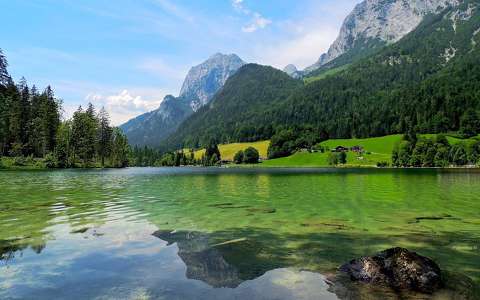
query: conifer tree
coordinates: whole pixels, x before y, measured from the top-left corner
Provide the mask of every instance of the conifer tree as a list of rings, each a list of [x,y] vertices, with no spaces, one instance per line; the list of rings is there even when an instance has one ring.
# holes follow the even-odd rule
[[[112,129],[110,126],[109,116],[107,112],[103,106],[98,115],[98,150],[101,160],[102,168],[105,164],[105,158],[110,154],[112,142]]]

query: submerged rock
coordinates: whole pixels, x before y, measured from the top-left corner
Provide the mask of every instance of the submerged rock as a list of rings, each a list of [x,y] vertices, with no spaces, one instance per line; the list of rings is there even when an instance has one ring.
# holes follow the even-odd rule
[[[247,211],[253,213],[258,213],[256,212],[270,214],[276,212],[276,209],[274,208],[248,208]]]
[[[428,258],[402,248],[392,248],[381,252],[373,256],[355,259],[341,266],[340,271],[348,274],[352,280],[364,282],[376,285],[385,285],[395,289],[416,291],[424,293],[432,293],[444,286],[441,275],[441,270],[435,262]]]

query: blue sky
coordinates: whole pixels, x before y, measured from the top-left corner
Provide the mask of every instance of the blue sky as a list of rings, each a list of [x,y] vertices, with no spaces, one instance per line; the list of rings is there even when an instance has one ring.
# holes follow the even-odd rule
[[[195,0],[33,0],[0,0],[2,12],[2,25],[0,29],[0,45],[9,60],[9,71],[16,81],[22,77],[42,88],[49,84],[53,86],[58,97],[63,99],[66,119],[79,106],[90,102],[107,108],[114,124],[118,125],[132,117],[156,108],[166,94],[178,95],[183,79],[191,66],[200,63],[216,52],[238,54],[243,60],[282,68],[291,62],[302,68],[314,63],[336,37],[343,20],[359,0]]]

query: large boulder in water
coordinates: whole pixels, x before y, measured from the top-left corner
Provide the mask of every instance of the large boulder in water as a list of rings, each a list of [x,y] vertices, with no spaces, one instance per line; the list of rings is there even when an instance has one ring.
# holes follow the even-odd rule
[[[354,259],[340,267],[340,271],[347,273],[352,280],[365,282],[380,285],[386,285],[395,289],[402,289],[416,291],[424,293],[431,293],[443,287],[440,268],[435,262],[428,258],[402,248],[392,248],[381,252],[373,256]]]

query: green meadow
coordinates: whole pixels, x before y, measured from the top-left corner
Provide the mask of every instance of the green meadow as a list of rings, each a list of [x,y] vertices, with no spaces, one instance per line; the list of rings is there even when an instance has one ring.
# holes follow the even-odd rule
[[[251,147],[256,148],[259,152],[262,162],[259,166],[264,167],[329,167],[328,156],[332,149],[338,146],[342,146],[350,148],[354,146],[361,146],[364,150],[363,154],[358,154],[351,151],[347,152],[347,163],[342,167],[371,167],[375,166],[380,162],[386,162],[391,165],[391,158],[392,152],[396,144],[401,141],[403,135],[398,134],[380,137],[359,139],[355,138],[351,139],[331,139],[320,143],[327,150],[323,153],[319,152],[298,152],[288,157],[267,160],[267,154],[270,140],[256,142],[223,144],[219,145],[219,149],[223,160],[232,161],[236,152]],[[463,139],[456,134],[445,135],[450,144],[454,144],[462,142],[468,144],[480,139],[480,136],[468,139]],[[205,152],[205,149],[201,149],[194,152],[195,158],[200,159]],[[422,137],[430,138],[434,138],[436,134],[423,134]]]
[[[259,152],[260,157],[263,159],[267,159],[267,151],[270,143],[269,139],[265,141],[261,141],[246,143],[236,143],[224,144],[218,145],[222,160],[232,161],[235,154],[239,151],[247,149],[248,147],[252,147],[256,148]],[[205,153],[205,149],[202,149],[195,151],[194,155],[196,159],[201,159],[202,155]],[[188,151],[187,149],[183,151]]]
[[[396,143],[400,141],[403,135],[398,134],[380,137],[361,139],[333,139],[325,141],[320,144],[326,148],[325,153],[315,152],[317,153],[302,152],[298,152],[288,157],[281,158],[263,161],[261,167],[328,167],[328,157],[330,150],[338,146],[350,147],[357,146],[361,146],[364,150],[364,154],[358,154],[351,151],[347,152],[347,162],[343,167],[371,167],[376,166],[378,162],[386,162],[391,165],[391,155]],[[480,138],[480,136],[469,139],[462,139],[455,135],[447,135],[447,139],[450,144],[455,144],[460,142],[471,143]],[[430,138],[434,138],[435,134],[424,134],[423,137]]]

